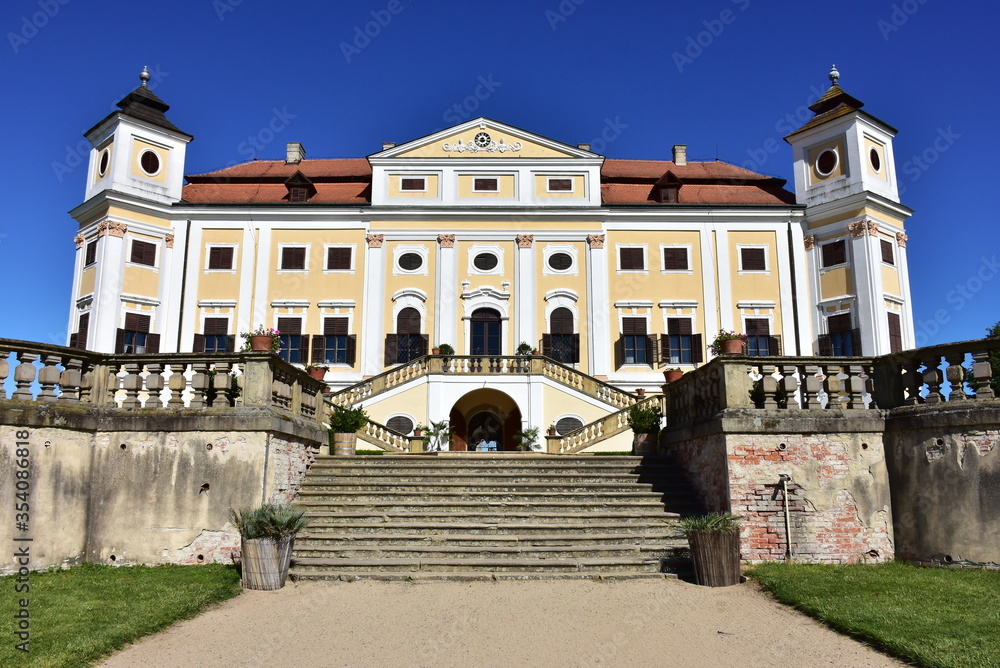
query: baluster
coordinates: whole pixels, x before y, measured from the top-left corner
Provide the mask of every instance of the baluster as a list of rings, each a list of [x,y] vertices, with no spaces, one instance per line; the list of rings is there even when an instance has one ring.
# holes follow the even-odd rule
[[[984,400],[996,398],[995,393],[990,384],[993,372],[989,359],[989,352],[985,351],[972,352],[973,361],[973,376],[975,380],[976,400]]]
[[[796,410],[800,408],[800,397],[796,396],[799,386],[799,382],[796,376],[798,375],[798,366],[790,364],[783,364],[780,368],[783,377],[780,384],[781,389],[783,389],[786,396],[786,408]]]
[[[209,378],[207,372],[209,364],[205,361],[192,362],[193,375],[191,379],[191,388],[193,392],[189,406],[192,408],[204,408],[207,404],[206,392],[209,384]]]
[[[144,407],[148,409],[158,409],[162,408],[162,401],[160,395],[161,390],[164,388],[164,379],[162,375],[164,367],[163,363],[148,363],[146,366],[147,375],[145,379],[145,385],[147,392],[147,398]]]
[[[22,352],[18,352],[16,358],[20,362],[14,371],[14,376],[16,387],[11,399],[23,401],[32,401],[33,398],[30,387],[35,378],[36,370],[33,363],[40,357],[36,354]]]
[[[925,398],[925,403],[930,404],[935,404],[945,401],[940,392],[940,387],[943,380],[942,374],[938,366],[941,360],[937,355],[920,359],[925,367],[922,378],[925,385],[927,385],[928,392]]]
[[[773,375],[776,369],[775,365],[768,363],[760,364],[759,373],[763,376],[760,380],[763,397],[763,409],[778,409],[778,405],[776,398],[777,382]]]
[[[846,382],[848,397],[848,403],[847,407],[850,409],[864,409],[863,395],[865,387],[864,379],[862,377],[863,369],[861,365],[854,364],[848,366],[848,378]]]
[[[127,363],[123,365],[127,375],[122,380],[122,385],[125,392],[125,397],[122,404],[122,408],[131,409],[135,409],[140,407],[138,396],[139,392],[142,387],[142,378],[139,374],[140,370],[140,365],[136,363]]]
[[[965,392],[964,379],[966,370],[962,365],[965,359],[965,353],[953,353],[945,356],[945,359],[948,364],[945,371],[945,375],[951,386],[951,391],[948,397],[949,402],[963,401],[967,400]]]
[[[61,360],[60,355],[48,354],[43,354],[41,358],[43,366],[38,373],[38,379],[41,389],[36,401],[51,403],[58,400],[58,396],[54,390],[59,381],[61,373],[57,366]]]
[[[922,386],[922,374],[918,373],[921,363],[919,360],[908,360],[903,365],[903,383],[905,396],[903,400],[903,405],[916,405],[923,402],[923,398],[920,395],[920,390]]]
[[[820,367],[815,364],[807,364],[803,367],[802,400],[802,407],[805,409],[814,409],[821,408],[821,403],[818,396],[821,389],[821,383],[817,375],[820,371]]]
[[[0,349],[0,399],[7,399],[7,394],[4,385],[9,373],[9,369],[10,369],[8,361],[7,361],[11,351]]]
[[[80,403],[81,386],[82,378],[81,368],[83,363],[81,359],[71,357],[63,362],[64,370],[60,375],[59,383],[61,390],[59,401],[62,403],[69,403],[76,404]]]
[[[870,365],[864,365],[864,387],[870,402],[867,408],[874,410],[879,408],[875,396],[874,368]]]
[[[168,384],[170,393],[167,404],[167,409],[180,409],[184,407],[184,399],[183,395],[187,384],[187,380],[184,375],[187,365],[182,363],[173,363],[166,366],[170,373]]]
[[[214,385],[217,399],[222,398],[224,402],[222,407],[235,406],[236,402],[236,397],[234,396],[232,371],[234,365],[230,362],[217,362],[215,365],[216,374],[214,380]]]

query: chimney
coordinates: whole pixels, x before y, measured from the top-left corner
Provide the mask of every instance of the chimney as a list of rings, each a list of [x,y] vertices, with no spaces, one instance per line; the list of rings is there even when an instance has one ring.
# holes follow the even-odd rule
[[[395,142],[383,141],[382,144],[382,150],[384,151],[395,147],[396,143]]]
[[[591,149],[591,144],[578,144],[577,147],[582,150],[586,151],[590,151]]]
[[[687,145],[674,145],[672,149],[673,155],[673,162],[678,166],[683,166],[687,164]]]
[[[302,144],[298,142],[288,142],[286,149],[286,164],[297,164],[305,159],[305,150]]]

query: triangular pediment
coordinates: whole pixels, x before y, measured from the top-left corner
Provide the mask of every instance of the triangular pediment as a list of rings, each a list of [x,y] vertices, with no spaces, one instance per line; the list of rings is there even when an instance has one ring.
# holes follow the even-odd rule
[[[484,117],[481,117],[369,156],[369,160],[411,158],[526,158],[537,159],[552,158],[561,159],[574,158],[593,159],[602,157],[597,154],[534,134]]]

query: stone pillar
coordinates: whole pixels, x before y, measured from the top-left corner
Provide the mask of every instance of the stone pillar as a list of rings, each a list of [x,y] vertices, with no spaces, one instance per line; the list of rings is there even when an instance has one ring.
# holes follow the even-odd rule
[[[540,347],[536,320],[537,306],[537,296],[536,265],[533,235],[521,234],[516,237],[517,249],[514,292],[516,320],[514,329],[515,333],[511,348],[515,348],[523,340],[533,347]]]
[[[587,309],[589,336],[588,335],[591,375],[601,380],[607,380],[608,374],[613,371],[611,326],[615,319],[609,299],[609,285],[608,266],[605,245],[605,234],[587,236],[588,247],[587,260]]]
[[[382,372],[383,364],[384,327],[383,323],[385,304],[385,261],[384,236],[379,234],[368,234],[366,238],[367,244],[367,257],[365,265],[364,296],[364,310],[361,341],[361,371],[363,376],[373,376]]]
[[[458,353],[462,350],[457,339],[457,321],[459,304],[458,257],[454,234],[443,234],[438,236],[438,248],[435,311],[433,339],[430,347],[434,347],[441,343],[447,343],[453,346]]]

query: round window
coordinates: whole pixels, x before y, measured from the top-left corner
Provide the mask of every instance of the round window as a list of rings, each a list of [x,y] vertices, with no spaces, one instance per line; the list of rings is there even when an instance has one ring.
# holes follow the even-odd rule
[[[405,271],[414,271],[419,270],[423,263],[423,259],[420,254],[411,252],[400,255],[398,262],[400,268]]]
[[[409,417],[400,415],[392,417],[387,421],[386,426],[393,430],[402,434],[410,434],[414,428],[414,422]]]
[[[837,166],[839,160],[836,151],[829,149],[825,149],[819,156],[816,163],[816,168],[820,175],[826,176],[832,173]]]
[[[107,172],[110,160],[110,152],[107,148],[102,151],[100,158],[99,165],[99,176],[103,177]]]
[[[579,419],[575,417],[563,417],[556,424],[556,430],[558,435],[563,435],[583,427],[583,422]]]
[[[548,263],[550,268],[555,271],[565,271],[571,268],[573,262],[572,258],[568,253],[558,252],[549,256]]]
[[[490,271],[496,268],[498,264],[498,259],[496,255],[489,253],[479,253],[474,259],[473,263],[476,268],[481,271]]]
[[[875,172],[879,172],[881,168],[881,159],[879,153],[876,148],[871,148],[869,154],[871,166]]]
[[[160,169],[160,161],[158,156],[153,150],[145,150],[140,157],[140,165],[143,171],[148,175],[152,176],[157,174]]]

